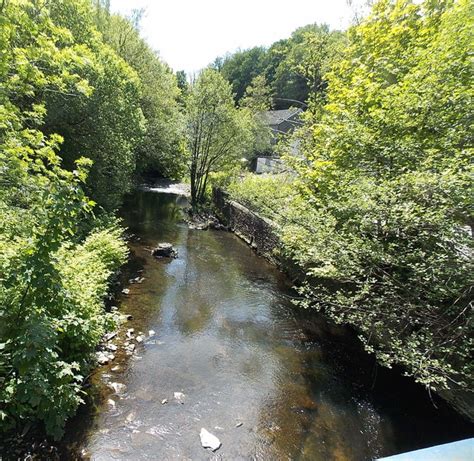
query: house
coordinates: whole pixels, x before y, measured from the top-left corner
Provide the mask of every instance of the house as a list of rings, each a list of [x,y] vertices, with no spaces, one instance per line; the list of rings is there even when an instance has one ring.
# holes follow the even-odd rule
[[[303,109],[297,108],[288,108],[290,109],[266,111],[262,114],[264,122],[270,127],[272,134],[271,143],[272,147],[276,145],[280,137],[290,134],[301,124],[300,117]],[[256,174],[267,173],[280,173],[285,171],[285,167],[280,159],[276,156],[273,151],[266,153],[258,153],[252,163],[252,169]]]
[[[263,118],[266,123],[272,130],[274,143],[276,143],[279,135],[284,135],[290,133],[301,124],[300,115],[303,111],[299,108],[292,108],[294,107],[288,109],[267,111],[263,113]]]

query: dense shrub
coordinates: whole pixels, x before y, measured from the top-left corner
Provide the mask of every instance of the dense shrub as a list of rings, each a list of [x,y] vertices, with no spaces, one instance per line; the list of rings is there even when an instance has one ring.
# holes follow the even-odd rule
[[[287,158],[296,173],[295,188],[287,206],[274,180],[252,179],[230,188],[235,197],[247,201],[280,223],[285,252],[303,268],[308,278],[299,288],[304,297],[303,306],[320,309],[337,321],[356,325],[368,350],[374,351],[383,365],[400,364],[419,382],[430,388],[472,387],[472,303],[474,287],[473,247],[472,86],[471,48],[473,24],[472,4],[467,0],[415,3],[405,0],[376,2],[369,17],[349,31],[347,49],[326,77],[328,84],[326,106],[311,107],[305,116],[305,126],[297,135],[300,139],[300,156]],[[276,197],[276,206],[270,206],[272,197]]]
[[[85,177],[84,166],[79,165],[76,175],[62,170],[57,165],[58,159],[52,149],[43,149],[29,154],[8,151],[0,157],[2,168],[0,199],[1,226],[0,231],[0,272],[2,279],[0,294],[0,346],[2,353],[0,372],[0,415],[2,430],[37,420],[43,421],[48,432],[59,437],[66,417],[72,415],[81,400],[80,391],[84,374],[88,370],[90,356],[104,332],[108,320],[103,309],[103,300],[111,274],[123,263],[126,255],[126,246],[120,238],[120,230],[116,227],[91,233],[83,242],[76,242],[74,237],[78,225],[85,217],[92,205],[81,192],[80,183]]]
[[[284,175],[260,175],[248,174],[235,180],[226,187],[227,193],[228,191],[233,199],[253,210],[281,222],[287,210],[290,207],[297,196],[297,191],[292,178]]]
[[[103,308],[103,300],[110,277],[126,257],[126,248],[117,225],[102,225],[96,229],[91,211],[94,205],[82,191],[92,164],[90,160],[78,158],[71,165],[71,172],[61,167],[63,160],[58,154],[64,138],[45,129],[49,95],[53,94],[63,99],[63,104],[89,98],[94,90],[87,79],[89,66],[94,63],[87,47],[75,44],[69,30],[53,23],[48,4],[41,2],[13,1],[0,4],[0,44],[2,49],[0,71],[0,397],[0,433],[12,429],[23,429],[27,423],[43,422],[48,433],[60,437],[66,418],[74,413],[81,400],[81,387],[90,363],[91,354],[110,321]],[[73,12],[90,11],[87,2],[60,2]],[[112,57],[121,66],[126,66],[124,62]]]

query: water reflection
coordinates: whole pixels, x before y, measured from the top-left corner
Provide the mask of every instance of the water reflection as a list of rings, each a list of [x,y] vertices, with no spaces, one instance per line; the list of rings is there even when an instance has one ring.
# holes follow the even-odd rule
[[[132,327],[143,332],[153,329],[158,334],[139,346],[135,354],[119,372],[112,372],[111,367],[100,370],[95,379],[96,383],[109,379],[125,384],[126,390],[120,395],[108,395],[115,403],[104,403],[82,446],[94,460],[236,459],[362,460],[459,438],[471,428],[447,410],[434,410],[425,394],[407,380],[382,373],[373,389],[373,360],[363,354],[354,338],[344,329],[327,324],[313,314],[294,309],[288,299],[290,293],[286,279],[232,235],[222,232],[189,230],[181,221],[182,199],[172,195],[137,192],[124,207],[124,218],[130,230],[141,238],[130,246],[144,271],[145,282],[131,286],[130,295],[122,301],[121,310],[133,314]],[[170,262],[153,260],[148,249],[160,241],[169,241],[178,248],[179,258]],[[222,447],[214,456],[200,447],[199,432],[203,426],[221,438]],[[185,393],[184,405],[173,398],[174,392]],[[403,389],[403,396],[397,395],[392,388]]]

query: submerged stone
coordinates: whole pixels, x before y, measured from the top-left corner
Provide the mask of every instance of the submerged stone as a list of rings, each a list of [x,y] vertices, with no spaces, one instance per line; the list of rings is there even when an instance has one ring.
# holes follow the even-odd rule
[[[177,252],[170,243],[160,243],[156,248],[152,250],[151,254],[156,257],[159,258],[164,258],[162,257],[171,258],[176,258],[177,256]]]
[[[184,404],[185,394],[181,392],[174,392],[174,397],[179,403]]]

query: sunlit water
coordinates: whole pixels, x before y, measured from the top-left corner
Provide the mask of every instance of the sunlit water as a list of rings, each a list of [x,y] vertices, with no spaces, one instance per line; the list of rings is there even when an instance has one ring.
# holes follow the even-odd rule
[[[142,343],[131,358],[119,351],[116,362],[97,371],[93,379],[99,405],[94,413],[92,404],[69,425],[66,439],[89,460],[195,460],[214,459],[237,460],[364,460],[462,438],[469,434],[470,426],[443,406],[436,411],[425,392],[397,373],[377,370],[372,359],[363,353],[353,334],[292,306],[290,299],[293,295],[288,280],[229,232],[190,230],[182,221],[182,209],[186,200],[176,195],[140,191],[130,197],[123,210],[126,226],[141,239],[131,244],[130,278],[142,274],[144,283],[129,285],[130,293],[121,299],[120,310],[135,317],[125,327],[145,332],[153,329],[157,334]],[[150,254],[149,248],[165,240],[178,248],[179,258],[172,260],[156,260]],[[203,426],[222,441],[222,447],[215,454],[200,447],[199,431]],[[104,388],[107,381],[125,384],[125,390],[117,394]],[[185,395],[183,404],[174,399],[174,391]],[[111,371],[119,363],[121,371]]]

